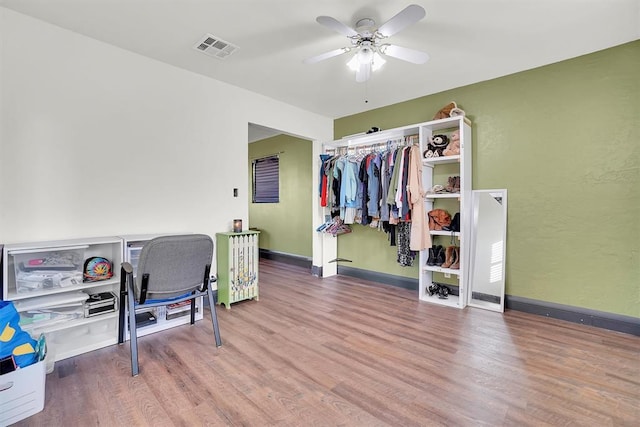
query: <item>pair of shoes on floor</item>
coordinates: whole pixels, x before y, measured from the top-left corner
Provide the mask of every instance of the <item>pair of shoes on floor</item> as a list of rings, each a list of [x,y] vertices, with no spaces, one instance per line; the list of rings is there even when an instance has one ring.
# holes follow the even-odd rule
[[[433,282],[432,284],[427,290],[430,296],[436,295],[437,294],[440,299],[447,299],[450,292],[449,288],[447,286],[437,283]]]

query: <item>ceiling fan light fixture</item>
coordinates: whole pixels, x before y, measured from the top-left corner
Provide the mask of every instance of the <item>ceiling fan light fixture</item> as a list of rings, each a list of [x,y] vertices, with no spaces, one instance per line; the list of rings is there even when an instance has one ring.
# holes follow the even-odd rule
[[[376,52],[373,54],[372,61],[372,71],[376,71],[380,69],[386,62],[386,61],[381,55]]]
[[[354,49],[355,54],[347,63],[348,68],[356,73],[356,82],[366,82],[372,73],[380,69],[386,62],[382,55],[388,56],[415,64],[423,64],[430,58],[426,53],[416,50],[388,44],[381,44],[380,42],[424,18],[426,13],[423,7],[418,5],[409,5],[382,25],[377,28],[374,20],[370,18],[364,18],[357,21],[354,29],[329,16],[317,16],[316,21],[320,24],[347,37],[351,43],[351,47],[340,48],[303,60],[304,63],[311,64],[340,55]]]
[[[379,70],[386,61],[378,52],[368,47],[364,47],[355,55],[351,59],[347,64],[348,68],[352,71],[357,72],[368,80],[370,76],[370,73]]]
[[[366,63],[360,63],[359,68],[356,72],[356,82],[365,82],[369,80],[371,76],[372,70],[372,68],[371,63],[364,62]]]
[[[347,66],[351,71],[355,71],[354,72],[358,70],[359,66],[358,56],[356,55],[355,55],[347,62]]]
[[[365,46],[360,49],[360,50],[357,55],[358,57],[358,61],[360,64],[364,64],[371,63],[373,59],[373,51],[370,46]]]

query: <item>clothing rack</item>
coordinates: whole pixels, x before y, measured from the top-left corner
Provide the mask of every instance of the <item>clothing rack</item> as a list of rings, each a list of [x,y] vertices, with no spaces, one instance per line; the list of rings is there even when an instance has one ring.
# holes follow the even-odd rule
[[[387,139],[374,141],[354,142],[350,140],[329,145],[326,146],[324,151],[328,154],[340,155],[379,151],[383,151],[388,150],[402,146],[408,146],[420,143],[419,142],[419,135],[415,134],[413,135],[401,136]]]
[[[320,160],[321,164],[318,191],[320,206],[328,212],[326,222],[318,227],[316,231],[336,237],[342,234],[352,232],[351,225],[357,224],[380,230],[386,234],[390,245],[397,248],[396,260],[402,266],[413,265],[417,252],[411,249],[412,225],[416,223],[419,231],[424,224],[422,202],[412,203],[408,192],[416,190],[415,168],[417,168],[415,160],[416,152],[421,161],[420,148],[420,128],[413,126],[387,131],[382,131],[364,135],[350,136],[324,144]],[[414,216],[414,209],[420,212]]]

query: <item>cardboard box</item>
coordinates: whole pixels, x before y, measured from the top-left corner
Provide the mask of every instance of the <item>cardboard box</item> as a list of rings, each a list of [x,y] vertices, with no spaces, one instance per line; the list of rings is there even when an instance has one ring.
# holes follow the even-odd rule
[[[15,423],[23,419],[42,411],[44,408],[45,386],[46,374],[45,360],[0,376],[0,426],[4,426]]]

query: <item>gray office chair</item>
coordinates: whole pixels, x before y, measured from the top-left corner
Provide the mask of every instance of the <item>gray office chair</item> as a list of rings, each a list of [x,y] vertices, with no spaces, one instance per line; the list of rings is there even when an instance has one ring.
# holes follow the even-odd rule
[[[147,242],[141,250],[135,279],[132,266],[126,262],[122,264],[119,315],[119,334],[118,341],[121,345],[125,339],[125,300],[129,311],[129,325],[132,371],[132,376],[138,375],[139,371],[138,357],[136,313],[149,308],[191,300],[191,324],[195,323],[195,298],[206,295],[208,298],[216,346],[220,348],[221,344],[214,297],[210,284],[210,271],[214,245],[212,239],[206,235],[192,234],[157,237]]]

